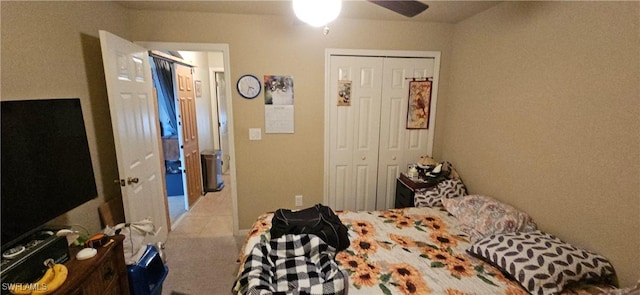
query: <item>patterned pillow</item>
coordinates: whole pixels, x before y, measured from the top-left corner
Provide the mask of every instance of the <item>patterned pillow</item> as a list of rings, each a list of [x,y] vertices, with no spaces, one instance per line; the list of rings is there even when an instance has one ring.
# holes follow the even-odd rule
[[[610,283],[615,282],[615,271],[611,263],[604,257],[595,253],[578,248],[561,240],[554,236],[540,231],[525,233],[520,232],[494,235],[480,240],[469,248],[467,252],[492,264],[511,276],[532,294],[555,294],[561,292],[565,286],[571,283],[589,281]]]
[[[441,205],[440,196],[436,185],[436,187],[425,189],[416,189],[414,195],[414,207],[433,207]]]
[[[464,197],[451,199],[443,198],[442,202],[445,209],[459,220],[461,224],[459,228],[470,236],[471,241],[474,242],[482,238],[493,234],[515,232],[521,231],[528,232],[536,230],[537,226],[528,214],[513,207],[490,197],[479,195],[469,195]]]
[[[458,198],[467,195],[466,188],[462,181],[463,180],[457,179],[450,179],[444,180],[438,184],[439,191],[442,198]]]
[[[442,181],[435,187],[427,189],[419,189],[415,191],[414,200],[414,207],[431,207],[442,206],[441,198],[454,198],[461,197],[466,195],[466,189],[463,183],[460,179],[447,179]]]

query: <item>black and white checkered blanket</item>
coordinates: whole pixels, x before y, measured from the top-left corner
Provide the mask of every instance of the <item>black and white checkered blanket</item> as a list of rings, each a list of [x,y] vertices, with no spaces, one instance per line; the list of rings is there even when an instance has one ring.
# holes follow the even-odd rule
[[[320,295],[331,294],[345,294],[345,288],[348,288],[347,284],[348,276],[342,273],[334,259],[335,249],[327,244],[315,235],[304,234],[298,235],[288,234],[276,239],[273,239],[267,243],[256,244],[245,260],[243,271],[235,283],[233,290],[233,294],[248,294],[252,295],[265,294],[316,294]]]

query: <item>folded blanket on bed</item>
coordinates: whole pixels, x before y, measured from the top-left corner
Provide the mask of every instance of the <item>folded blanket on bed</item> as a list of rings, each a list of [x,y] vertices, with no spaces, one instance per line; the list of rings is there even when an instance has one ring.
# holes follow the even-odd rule
[[[342,273],[334,259],[336,250],[317,236],[304,234],[300,235],[294,235],[288,234],[276,239],[271,239],[270,243],[262,243],[256,244],[246,258],[243,271],[235,283],[233,289],[233,294],[322,294],[344,294],[347,283],[347,277]]]

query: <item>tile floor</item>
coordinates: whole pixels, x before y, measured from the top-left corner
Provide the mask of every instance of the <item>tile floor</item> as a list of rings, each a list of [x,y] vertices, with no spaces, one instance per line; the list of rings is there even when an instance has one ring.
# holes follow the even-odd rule
[[[163,285],[163,295],[187,294],[191,295],[206,294],[230,294],[238,267],[236,261],[239,247],[238,240],[233,235],[233,228],[231,196],[231,188],[228,175],[224,175],[225,188],[219,192],[206,193],[178,222],[174,228],[169,234],[165,249],[169,274]]]

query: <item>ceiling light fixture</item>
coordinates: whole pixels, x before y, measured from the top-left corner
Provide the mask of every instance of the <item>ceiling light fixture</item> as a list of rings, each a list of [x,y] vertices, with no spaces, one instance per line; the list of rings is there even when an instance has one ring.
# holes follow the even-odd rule
[[[342,0],[292,0],[294,13],[302,21],[312,26],[317,27],[325,26],[330,22],[336,19],[340,13],[342,4]]]

